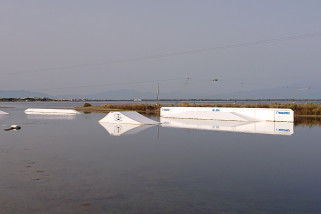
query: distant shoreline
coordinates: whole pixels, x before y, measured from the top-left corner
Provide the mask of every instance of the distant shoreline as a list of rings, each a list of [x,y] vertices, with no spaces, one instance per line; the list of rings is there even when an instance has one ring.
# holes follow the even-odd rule
[[[32,97],[28,97],[26,98],[0,98],[0,102],[134,102],[138,103],[147,102],[182,102],[321,102],[321,98],[309,99],[295,99],[291,98],[287,99],[276,99],[272,98],[266,99],[241,99],[237,98],[219,99],[196,99],[198,98],[190,99],[158,99],[160,100],[154,99],[139,99],[139,101],[136,100],[138,99],[85,99],[87,98],[81,99],[62,99],[42,98]]]

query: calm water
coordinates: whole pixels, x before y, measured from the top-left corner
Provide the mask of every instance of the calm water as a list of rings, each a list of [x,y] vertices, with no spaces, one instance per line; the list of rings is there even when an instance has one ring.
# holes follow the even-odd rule
[[[293,134],[289,136],[198,130],[157,126],[150,126],[135,134],[126,134],[118,136],[111,135],[104,127],[96,122],[106,114],[83,114],[72,117],[50,117],[25,115],[23,111],[29,107],[40,107],[45,108],[78,106],[73,103],[0,103],[0,106],[11,106],[15,108],[2,108],[11,115],[0,116],[0,189],[0,213],[135,213],[139,214],[156,213],[321,213],[321,129],[318,125],[313,127],[295,126]],[[12,124],[19,124],[23,128],[18,131],[3,131]]]

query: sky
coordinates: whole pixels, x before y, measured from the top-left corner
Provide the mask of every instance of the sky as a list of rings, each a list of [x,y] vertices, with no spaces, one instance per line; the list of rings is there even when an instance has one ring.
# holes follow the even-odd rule
[[[319,84],[321,77],[321,1],[316,0],[204,0],[98,0],[0,0],[0,90],[26,90],[46,93],[51,95],[68,94],[90,94],[104,91],[128,89],[145,92],[156,91],[158,83],[162,92],[181,91],[185,93],[216,94],[280,87],[302,87]]]

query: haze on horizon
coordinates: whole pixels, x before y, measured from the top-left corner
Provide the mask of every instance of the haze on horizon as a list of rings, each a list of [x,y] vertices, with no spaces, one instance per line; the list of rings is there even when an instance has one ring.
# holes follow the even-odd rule
[[[185,93],[216,94],[281,87],[306,87],[319,84],[321,77],[321,12],[321,1],[315,0],[304,1],[298,0],[265,0],[261,1],[247,0],[214,1],[170,0],[159,1],[139,0],[135,1],[75,0],[66,1],[32,0],[27,1],[3,0],[0,4],[0,56],[1,62],[0,77],[0,90],[25,90],[41,92],[53,95],[66,94],[88,94],[111,90],[129,89],[145,92],[156,91],[158,82],[163,92],[181,91]]]

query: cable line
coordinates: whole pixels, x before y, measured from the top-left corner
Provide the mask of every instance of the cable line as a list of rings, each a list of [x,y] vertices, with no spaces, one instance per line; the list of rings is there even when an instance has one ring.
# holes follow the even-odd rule
[[[171,79],[164,79],[156,80],[138,81],[124,82],[120,82],[116,83],[116,82],[111,83],[97,84],[91,85],[73,86],[60,87],[50,88],[43,88],[31,89],[34,90],[58,90],[65,89],[82,88],[96,88],[109,86],[116,85],[125,85],[123,84],[130,85],[139,84],[152,83],[163,82],[180,80],[184,80],[187,78],[175,78]]]
[[[218,51],[237,48],[247,47],[260,45],[277,43],[289,41],[294,40],[310,38],[315,37],[320,37],[321,33],[311,33],[313,34],[308,34],[292,36],[277,38],[273,39],[254,41],[252,42],[238,43],[208,48],[190,50],[174,52],[168,53],[158,54],[146,56],[112,60],[105,62],[92,63],[73,65],[54,67],[35,70],[29,70],[3,73],[2,75],[13,75],[25,73],[36,73],[54,71],[67,70],[77,68],[89,67],[98,66],[108,65],[112,64],[125,63],[140,61],[156,59],[164,58],[183,55],[196,54],[200,53]]]

